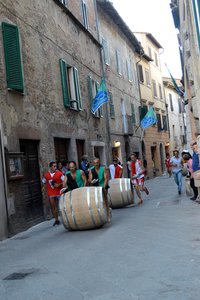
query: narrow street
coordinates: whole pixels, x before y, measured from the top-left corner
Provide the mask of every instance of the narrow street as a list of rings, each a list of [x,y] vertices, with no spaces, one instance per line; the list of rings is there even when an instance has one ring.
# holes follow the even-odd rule
[[[200,287],[200,205],[190,200],[185,194],[185,187],[181,196],[179,196],[173,179],[164,176],[147,181],[147,186],[150,191],[150,196],[144,196],[144,204],[140,206],[114,210],[112,222],[100,229],[80,232],[67,232],[62,225],[52,228],[53,220],[44,222],[26,231],[0,243],[0,300],[34,300],[38,299],[59,300],[159,300],[167,299],[172,300],[199,300]]]

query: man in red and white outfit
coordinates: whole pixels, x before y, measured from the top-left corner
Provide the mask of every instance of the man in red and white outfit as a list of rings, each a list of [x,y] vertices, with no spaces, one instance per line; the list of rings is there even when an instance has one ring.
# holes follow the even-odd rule
[[[49,165],[49,170],[48,172],[44,174],[44,176],[42,180],[43,185],[42,190],[43,193],[45,189],[46,186],[47,190],[47,195],[48,195],[51,208],[52,214],[55,219],[53,226],[61,224],[60,223],[59,219],[58,221],[58,216],[57,201],[59,200],[60,194],[60,190],[62,189],[62,185],[64,180],[64,176],[63,173],[58,170],[57,171],[57,166],[56,162],[52,161]]]
[[[135,188],[137,195],[139,199],[139,203],[137,204],[141,204],[143,201],[141,197],[141,191],[145,191],[148,196],[149,192],[148,190],[144,185],[144,175],[145,169],[141,161],[137,159],[137,157],[135,153],[134,152],[131,156],[130,168],[131,170],[131,177],[132,183]]]
[[[109,167],[111,179],[121,178],[122,176],[123,171],[123,167],[119,164],[119,162],[118,158],[114,158],[113,161],[113,165],[112,163]]]

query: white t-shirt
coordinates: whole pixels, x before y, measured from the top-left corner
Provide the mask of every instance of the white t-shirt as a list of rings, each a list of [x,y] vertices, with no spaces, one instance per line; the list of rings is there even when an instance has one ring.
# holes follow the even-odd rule
[[[172,171],[178,172],[179,171],[182,169],[182,163],[181,165],[182,159],[183,158],[173,156],[170,160],[170,163],[174,164],[177,166],[172,166]]]

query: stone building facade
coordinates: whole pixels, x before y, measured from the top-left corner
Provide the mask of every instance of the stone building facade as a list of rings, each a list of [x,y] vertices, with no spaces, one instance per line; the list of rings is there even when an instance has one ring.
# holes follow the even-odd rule
[[[184,86],[185,90],[185,98],[187,122],[187,127],[188,147],[191,140],[196,138],[200,133],[200,100],[199,102],[200,96],[200,4],[198,0],[193,0],[189,1],[185,0],[172,0],[170,4],[175,27],[179,30],[178,39],[180,48],[180,52],[182,65],[183,77],[182,82]]]
[[[187,148],[186,127],[186,112],[183,100],[179,95],[175,89],[173,84],[171,80],[171,78],[165,77],[163,77],[163,81],[166,100],[168,110],[169,128],[170,133],[169,146],[169,152],[171,156],[173,154],[173,150],[177,149],[180,153],[185,149]],[[176,80],[178,86],[181,86],[180,81]]]
[[[49,209],[45,198],[41,193],[41,178],[48,167],[48,163],[53,160],[75,160],[80,163],[81,156],[86,153],[91,157],[99,155],[103,163],[107,163],[107,158],[109,139],[105,125],[106,113],[105,105],[94,117],[91,113],[91,89],[96,88],[102,77],[101,46],[98,40],[95,6],[93,1],[65,1],[34,1],[27,0],[25,5],[19,1],[7,0],[0,4],[0,22],[1,26],[0,45],[0,100],[5,158],[7,165],[7,198],[9,222],[9,231],[13,234],[42,220],[48,215]],[[23,162],[24,169],[20,169]]]
[[[157,124],[145,129],[142,138],[142,145],[143,161],[146,166],[148,173],[148,177],[150,178],[161,175],[165,170],[165,166],[164,162],[165,158],[165,154],[169,151],[169,137],[168,118],[162,78],[162,73],[160,59],[160,54],[159,50],[163,48],[151,33],[143,32],[134,33],[139,41],[140,41],[145,53],[142,57],[138,57],[138,61],[137,65],[139,81],[140,82],[141,110],[140,118],[142,120],[151,105],[153,107],[157,118]]]
[[[110,131],[110,146],[112,149],[112,155],[119,157],[124,166],[124,176],[127,176],[126,164],[128,157],[134,152],[141,156],[141,144],[140,139],[141,131],[138,127],[140,123],[139,116],[140,98],[138,81],[136,68],[137,56],[143,50],[136,38],[121,18],[113,6],[109,1],[104,1],[98,0],[97,5],[100,39],[103,46],[104,75],[106,79],[107,88],[109,92],[110,99],[109,108],[109,120],[108,120]]]

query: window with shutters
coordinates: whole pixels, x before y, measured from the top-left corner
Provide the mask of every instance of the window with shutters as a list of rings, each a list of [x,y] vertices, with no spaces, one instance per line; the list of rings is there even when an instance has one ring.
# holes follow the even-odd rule
[[[131,119],[132,125],[135,125],[136,123],[135,107],[133,103],[131,103]]]
[[[108,44],[107,39],[106,41],[103,37],[102,40],[103,52],[104,62],[105,64],[110,65],[110,59],[109,55]]]
[[[61,79],[63,96],[64,106],[71,109],[78,110],[78,111],[82,110],[82,103],[80,87],[79,81],[79,77],[77,68],[69,65],[62,59],[60,59],[60,65]]]
[[[178,101],[179,113],[182,113],[183,111],[182,107],[182,103],[181,98],[178,98]]]
[[[154,98],[158,98],[157,90],[156,85],[156,84],[155,80],[152,80],[153,88],[153,94]]]
[[[155,63],[157,67],[159,66],[158,63],[158,57],[156,52],[154,52]]]
[[[120,51],[118,50],[116,50],[116,59],[117,67],[117,71],[119,75],[122,75],[122,65]]]
[[[112,92],[109,91],[108,93],[109,99],[110,112],[110,116],[113,120],[115,117],[115,111],[114,107],[113,96]]]
[[[130,61],[128,60],[126,60],[126,67],[127,73],[127,77],[129,81],[130,82],[131,82],[131,78],[130,65]]]
[[[143,119],[148,111],[148,107],[145,105],[143,106],[139,106],[139,111],[140,121]]]
[[[170,109],[172,111],[174,111],[173,104],[172,95],[170,92],[169,95]]]
[[[96,81],[89,75],[87,79],[88,81],[88,92],[90,103],[91,108],[92,106],[92,104],[94,99],[97,94],[98,89],[99,87],[99,83]],[[101,106],[96,112],[96,113],[92,115],[97,118],[102,118],[103,116],[103,107]]]
[[[167,119],[166,115],[162,115],[162,124],[163,122],[162,130],[167,131],[168,126],[167,125]]]
[[[162,87],[160,83],[159,85],[159,89],[160,99],[163,99]]]
[[[143,71],[142,65],[139,64],[138,67],[139,78],[140,82],[142,82],[143,84],[144,80]]]
[[[89,29],[88,15],[86,2],[83,0],[82,1],[82,12],[83,20],[83,24],[86,29]]]
[[[21,56],[19,38],[19,34],[18,27],[14,25],[3,22],[2,23],[3,42],[4,46],[4,56],[5,58],[6,72],[7,88],[22,93],[24,92],[24,86],[22,72]]]
[[[150,82],[150,78],[149,71],[148,69],[145,69],[145,73],[146,81],[147,86],[150,87],[151,86]]]
[[[162,129],[161,118],[161,117],[159,113],[156,113],[157,123],[157,129],[159,133]]]
[[[152,57],[152,53],[151,48],[152,47],[148,46],[148,54],[151,59]]]

